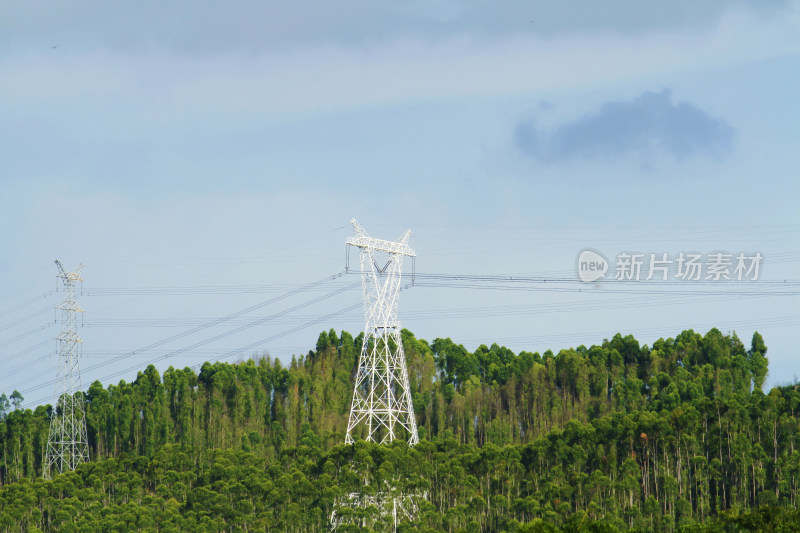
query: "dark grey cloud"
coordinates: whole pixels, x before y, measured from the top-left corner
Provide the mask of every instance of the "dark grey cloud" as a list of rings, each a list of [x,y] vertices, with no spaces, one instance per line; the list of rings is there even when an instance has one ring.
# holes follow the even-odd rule
[[[729,150],[735,133],[732,127],[722,120],[711,116],[697,106],[687,102],[674,102],[669,90],[658,92],[645,92],[632,101],[609,102],[603,105],[600,109],[577,120],[549,128],[540,127],[535,119],[520,122],[515,129],[515,142],[523,153],[546,163],[580,159],[614,159],[633,155],[646,157],[665,154],[681,159],[697,154],[723,154]]]
[[[674,0],[667,2],[643,2],[639,0],[567,0],[556,2],[549,0],[511,0],[499,3],[487,0],[452,0],[426,1],[390,0],[376,2],[369,0],[303,0],[280,2],[263,0],[170,2],[161,0],[145,0],[134,2],[110,2],[103,0],[33,0],[29,2],[7,2],[0,10],[0,51],[11,44],[46,47],[60,44],[65,50],[77,48],[151,48],[193,53],[240,51],[256,53],[298,46],[312,46],[331,43],[357,46],[372,42],[407,38],[437,40],[466,35],[479,39],[505,38],[516,35],[553,36],[585,32],[640,33],[653,31],[711,27],[732,9],[742,8],[762,16],[780,16],[789,1],[751,2],[744,0]]]

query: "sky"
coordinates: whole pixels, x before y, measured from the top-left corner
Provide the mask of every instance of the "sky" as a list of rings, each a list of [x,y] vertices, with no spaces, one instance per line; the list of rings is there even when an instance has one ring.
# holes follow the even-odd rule
[[[138,2],[38,1],[0,3],[0,222],[0,393],[20,390],[28,408],[53,401],[59,325],[54,308],[63,299],[54,258],[71,271],[83,263],[79,288],[82,383],[130,381],[148,364],[164,369],[268,354],[286,363],[312,349],[321,330],[360,332],[364,326],[357,250],[345,251],[353,217],[374,237],[393,241],[409,228],[416,259],[406,261],[398,318],[419,338],[449,337],[471,349],[496,342],[518,352],[589,346],[622,332],[648,345],[686,330],[735,332],[748,347],[754,330],[761,332],[769,349],[769,386],[794,382],[800,375],[800,210],[798,204],[800,41],[800,2],[689,1],[427,2]],[[677,257],[697,253],[707,268],[715,253],[731,258],[730,279],[682,279]],[[588,248],[608,262],[606,278],[587,284],[578,279],[578,256]],[[758,279],[732,275],[738,255],[760,257]],[[669,280],[646,279],[650,256],[670,260]],[[627,278],[619,258],[639,254],[645,259],[641,279]]]

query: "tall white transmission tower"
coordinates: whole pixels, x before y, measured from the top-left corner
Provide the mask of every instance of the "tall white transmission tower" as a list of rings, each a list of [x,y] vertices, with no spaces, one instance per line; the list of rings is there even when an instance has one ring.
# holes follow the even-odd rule
[[[82,390],[78,360],[81,341],[77,331],[77,313],[84,312],[76,302],[75,283],[82,280],[79,273],[83,265],[78,266],[73,272],[67,272],[59,260],[55,260],[65,291],[63,302],[57,307],[61,312],[62,330],[56,338],[58,342],[58,360],[57,381],[45,461],[43,467],[43,476],[48,480],[53,475],[72,470],[79,464],[89,460],[89,452],[83,399],[81,394],[75,394]]]
[[[359,426],[364,426],[363,435],[365,440],[388,443],[402,436],[411,445],[418,443],[418,436],[397,312],[403,260],[406,256],[414,258],[417,254],[407,245],[412,232],[407,231],[396,241],[381,240],[370,237],[357,221],[352,219],[355,236],[346,240],[347,244],[359,248],[366,322],[345,440],[348,445],[354,442]],[[382,268],[377,261],[379,253],[389,258]]]
[[[351,445],[358,436],[384,445],[402,437],[411,447],[419,441],[401,335],[401,328],[397,315],[403,261],[406,256],[416,258],[416,253],[407,245],[412,232],[406,231],[396,242],[372,238],[353,218],[355,236],[347,240],[347,244],[359,248],[366,323],[356,376],[345,442]],[[416,516],[419,502],[426,494],[404,494],[387,485],[387,490],[379,490],[371,494],[351,493],[335,503],[330,522],[333,530],[347,523],[363,526],[374,525],[373,518],[368,518],[363,514],[367,509],[376,508],[379,519],[388,519],[396,530],[399,519],[413,520]]]

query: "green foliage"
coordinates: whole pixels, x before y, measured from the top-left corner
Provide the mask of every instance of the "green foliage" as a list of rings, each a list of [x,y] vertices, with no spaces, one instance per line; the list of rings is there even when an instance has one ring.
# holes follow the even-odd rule
[[[92,384],[85,395],[92,462],[48,482],[39,477],[49,424],[50,406],[21,411],[19,393],[0,397],[0,531],[326,531],[334,500],[348,493],[389,487],[400,492],[428,494],[415,524],[401,524],[400,531],[796,531],[800,482],[800,392],[791,386],[761,392],[767,371],[766,346],[757,332],[748,351],[737,337],[713,329],[703,336],[690,330],[648,346],[620,333],[599,345],[519,355],[504,347],[482,345],[473,353],[445,338],[428,343],[402,331],[421,442],[410,450],[406,445],[342,444],[352,390],[352,376],[363,337],[332,331],[320,333],[315,350],[294,359],[288,369],[268,357],[237,363],[204,363],[198,375],[190,369],[144,369],[132,383]]]

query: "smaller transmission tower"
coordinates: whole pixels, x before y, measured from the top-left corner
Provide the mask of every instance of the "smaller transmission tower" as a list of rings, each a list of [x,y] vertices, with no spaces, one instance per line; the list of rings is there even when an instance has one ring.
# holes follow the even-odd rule
[[[408,246],[411,231],[406,231],[396,242],[371,238],[357,221],[352,219],[355,236],[346,240],[347,244],[360,248],[362,283],[366,322],[345,440],[345,444],[352,444],[357,427],[363,424],[366,428],[364,440],[390,443],[402,434],[410,446],[418,443],[418,435],[401,336],[401,328],[397,316],[402,264],[405,256],[416,257],[415,251]],[[376,254],[381,252],[389,257],[383,268],[377,265]]]
[[[84,312],[76,302],[75,283],[82,280],[79,273],[83,265],[78,266],[74,272],[67,272],[59,260],[55,260],[65,291],[64,301],[57,307],[61,312],[62,331],[56,338],[58,342],[58,365],[56,390],[45,460],[43,467],[43,476],[47,479],[66,471],[74,470],[77,465],[89,461],[89,455],[83,398],[77,393],[81,391],[81,383],[78,359],[81,340],[77,332],[77,313]]]

